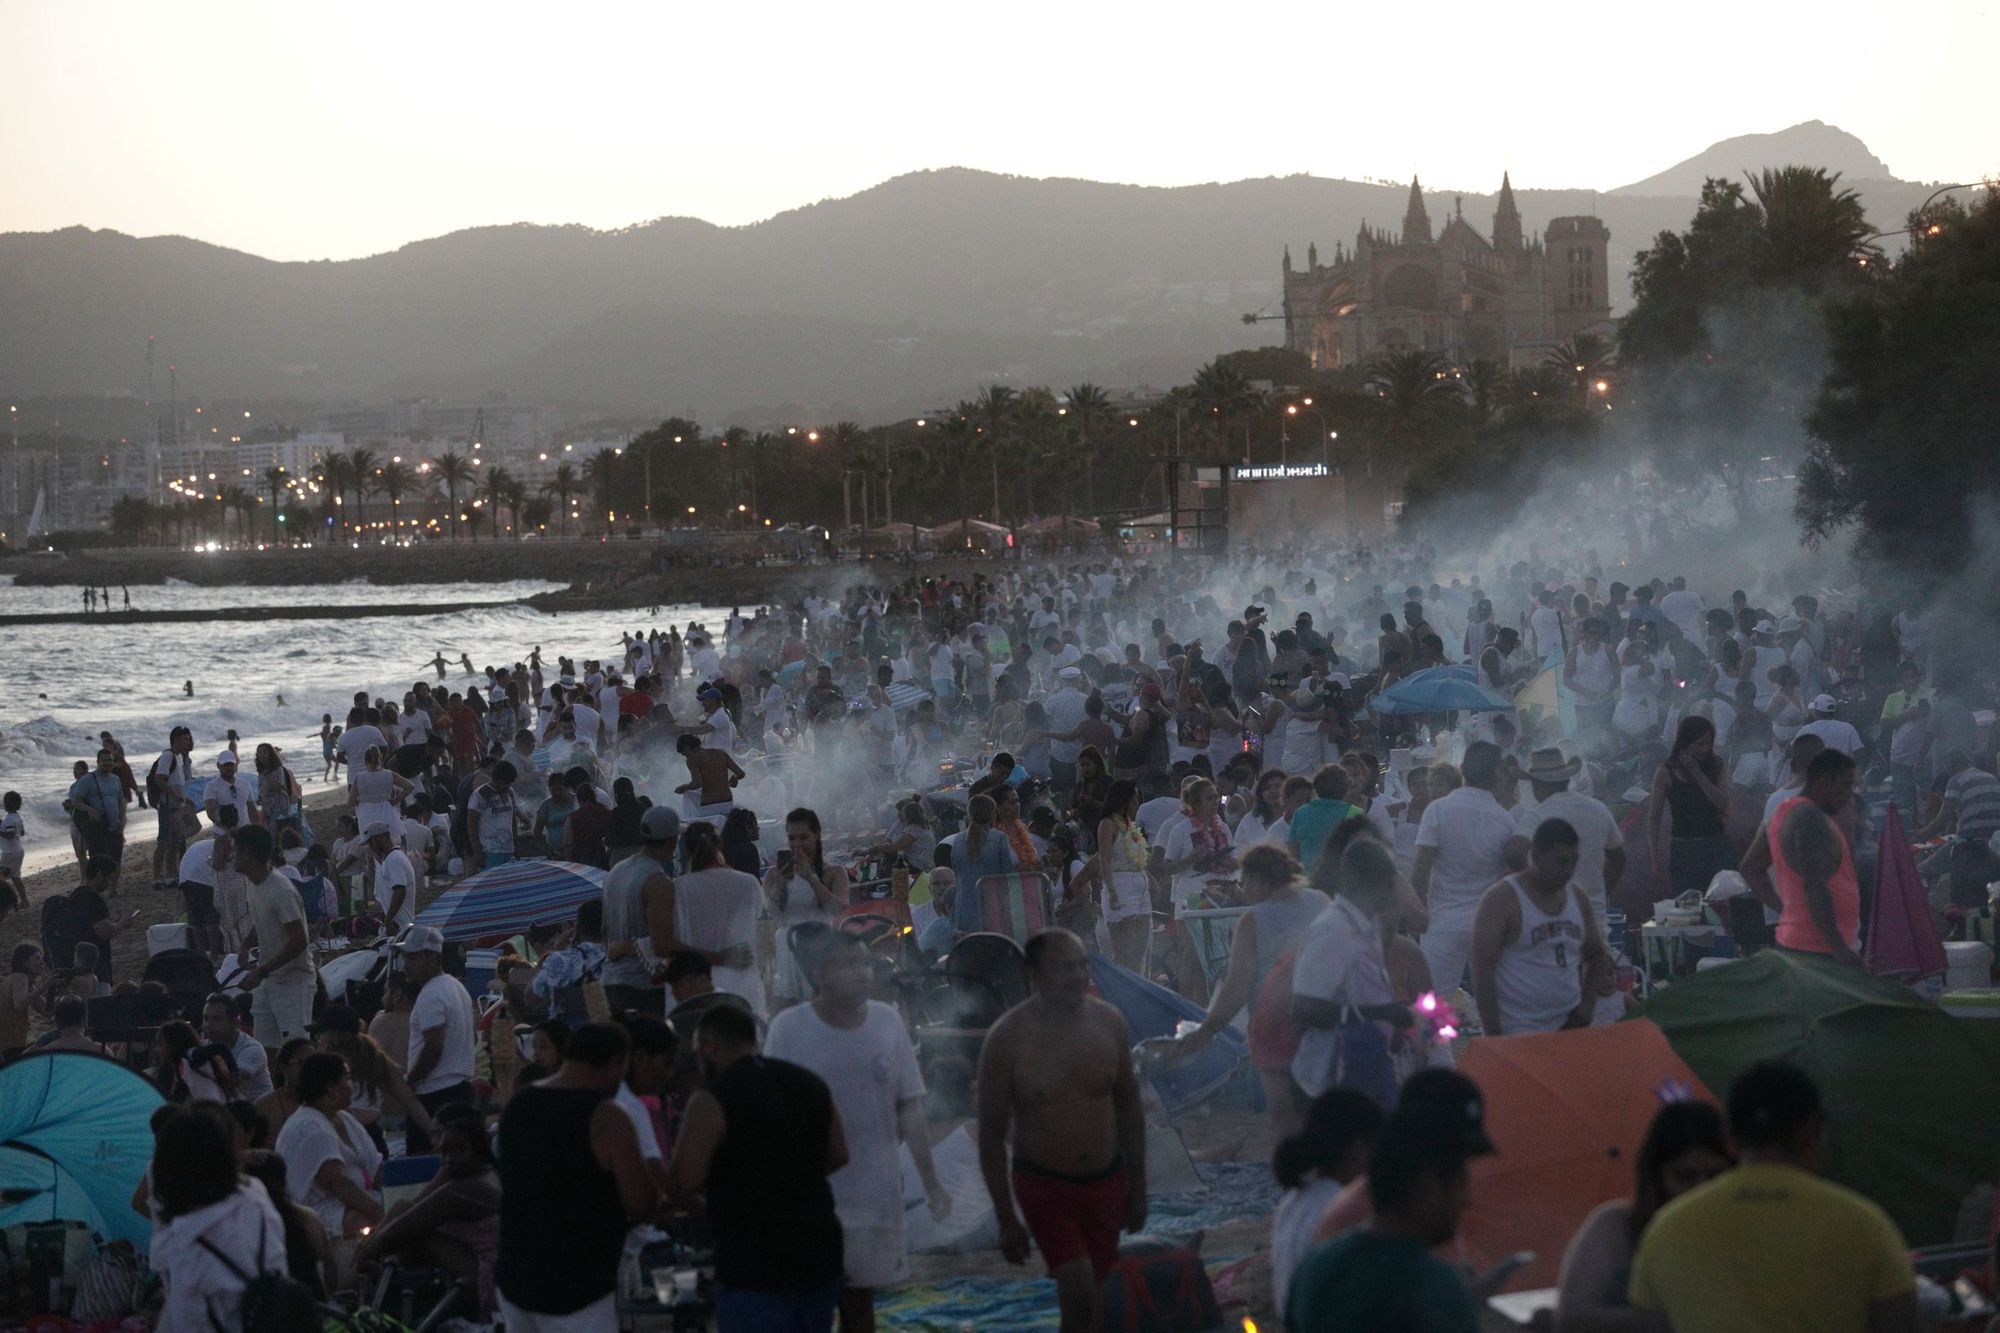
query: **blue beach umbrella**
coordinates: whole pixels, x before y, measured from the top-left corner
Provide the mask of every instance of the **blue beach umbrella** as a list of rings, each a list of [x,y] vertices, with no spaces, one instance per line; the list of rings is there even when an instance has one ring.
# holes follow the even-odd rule
[[[1370,701],[1369,707],[1378,714],[1430,714],[1451,711],[1512,711],[1515,705],[1508,698],[1470,678],[1466,668],[1446,666],[1421,671],[1403,679]]]
[[[141,1074],[109,1058],[82,1052],[61,1051],[30,1053],[0,1068],[0,1227],[39,1222],[79,1221],[105,1240],[126,1239],[143,1251],[150,1243],[150,1224],[131,1209],[130,1199],[154,1153],[150,1117],[164,1099]]]
[[[514,934],[536,926],[571,918],[580,904],[601,895],[606,872],[595,867],[562,861],[524,860],[488,869],[469,877],[440,896],[415,918],[415,924],[437,927],[450,942]]]

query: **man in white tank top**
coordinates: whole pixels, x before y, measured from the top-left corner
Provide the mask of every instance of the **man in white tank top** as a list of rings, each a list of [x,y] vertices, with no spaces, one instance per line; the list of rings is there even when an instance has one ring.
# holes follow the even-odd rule
[[[1596,917],[1583,890],[1572,882],[1579,856],[1579,837],[1574,827],[1562,818],[1543,821],[1533,835],[1528,870],[1505,877],[1486,891],[1475,921],[1471,958],[1473,989],[1485,1036],[1514,1035],[1588,1026],[1598,997],[1607,992],[1611,979],[1610,959]]]

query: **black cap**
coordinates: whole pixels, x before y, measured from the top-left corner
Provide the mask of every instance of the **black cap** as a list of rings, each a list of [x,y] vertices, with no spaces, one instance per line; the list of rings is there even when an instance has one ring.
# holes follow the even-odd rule
[[[1426,1117],[1438,1133],[1454,1138],[1459,1148],[1468,1156],[1492,1154],[1497,1151],[1484,1126],[1482,1094],[1475,1081],[1453,1069],[1427,1069],[1414,1074],[1405,1082],[1399,1096],[1396,1110]]]

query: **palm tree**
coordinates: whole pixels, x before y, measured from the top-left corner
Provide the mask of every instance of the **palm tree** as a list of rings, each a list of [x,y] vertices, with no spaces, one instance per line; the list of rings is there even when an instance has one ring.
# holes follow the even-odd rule
[[[1857,259],[1878,257],[1880,252],[1864,246],[1873,229],[1866,219],[1862,201],[1854,191],[1836,189],[1840,175],[1815,167],[1790,166],[1764,170],[1749,181],[1763,216],[1763,265],[1768,280],[1812,284],[1831,276],[1855,272]]]
[[[1218,359],[1198,369],[1190,387],[1194,404],[1212,428],[1219,452],[1226,455],[1230,451],[1231,427],[1236,419],[1259,410],[1263,407],[1263,395],[1253,388],[1239,367]],[[1249,447],[1246,432],[1245,455],[1247,462]]]
[[[379,465],[377,452],[364,448],[356,448],[348,455],[352,471],[348,481],[355,498],[355,510],[352,517],[357,528],[365,518],[364,497],[375,488],[375,478]]]
[[[447,524],[451,538],[455,540],[458,527],[459,512],[457,495],[473,479],[475,468],[466,457],[454,451],[449,451],[429,461],[429,468],[445,491],[449,512]]]
[[[280,533],[281,495],[290,478],[289,472],[281,467],[273,466],[264,472],[263,477],[272,508],[271,531],[271,542],[274,547],[280,545]]]
[[[1001,508],[998,465],[999,452],[1005,429],[1010,423],[1017,406],[1017,395],[1011,387],[996,384],[983,387],[973,400],[973,415],[983,435],[992,471],[992,513],[989,520],[997,524],[1001,518]]]
[[[137,544],[143,537],[154,516],[153,506],[142,497],[128,496],[115,501],[109,513],[110,528],[114,535],[125,544]]]
[[[1600,335],[1586,332],[1578,334],[1554,348],[1545,358],[1545,363],[1572,376],[1578,398],[1587,398],[1593,387],[1612,367],[1613,355],[1611,341]]]
[[[504,493],[517,541],[524,525],[523,510],[527,500],[528,488],[526,483],[510,476],[506,482]]]
[[[945,465],[956,477],[961,520],[961,549],[970,548],[969,531],[970,508],[967,496],[967,478],[972,450],[977,439],[978,429],[975,421],[976,405],[969,401],[962,401],[946,417],[941,430],[950,447],[951,456]]]
[[[1071,387],[1067,399],[1067,416],[1077,429],[1085,470],[1085,511],[1095,516],[1093,431],[1096,425],[1108,418],[1110,411],[1109,395],[1095,383],[1083,382]]]
[[[480,494],[489,510],[492,536],[497,540],[499,536],[499,509],[510,498],[514,484],[514,477],[503,467],[496,467],[485,474]]]
[[[341,509],[341,498],[353,484],[356,474],[353,460],[350,455],[336,451],[329,453],[320,465],[321,483],[326,490],[328,512]],[[350,526],[353,516],[342,510],[342,523],[343,535]]]
[[[1459,384],[1442,355],[1419,347],[1388,352],[1368,364],[1365,371],[1364,391],[1373,396],[1368,405],[1385,438],[1406,451],[1427,442],[1432,432],[1450,410],[1461,402]]]
[[[1502,362],[1486,359],[1475,359],[1465,370],[1462,383],[1471,408],[1475,425],[1485,426],[1498,410],[1506,389],[1508,370]]]
[[[583,476],[590,487],[597,512],[605,514],[608,532],[619,492],[623,457],[615,448],[601,448],[585,462]]]
[[[402,495],[417,488],[417,474],[410,466],[397,460],[393,459],[378,470],[377,487],[390,500],[392,537],[400,539],[400,504]]]
[[[544,483],[541,488],[544,494],[556,497],[560,529],[564,536],[567,532],[567,520],[570,515],[570,497],[580,491],[581,479],[572,464],[562,463],[556,467],[550,480]]]
[[[518,526],[544,531],[553,513],[553,502],[545,496],[532,499],[525,499],[525,486],[521,493],[523,502],[520,509]]]
[[[865,450],[865,430],[859,424],[849,420],[842,420],[820,431],[820,443],[824,446],[826,454],[841,473],[844,503],[843,524],[852,527],[851,498],[847,475],[851,471],[862,470],[862,455]],[[866,485],[864,479],[862,527],[867,527],[868,508]]]

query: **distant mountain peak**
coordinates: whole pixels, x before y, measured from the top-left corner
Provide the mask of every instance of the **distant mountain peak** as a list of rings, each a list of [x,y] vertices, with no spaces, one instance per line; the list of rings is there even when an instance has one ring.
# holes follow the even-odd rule
[[[1839,173],[1848,186],[1860,181],[1895,181],[1892,171],[1857,136],[1815,118],[1773,133],[1743,135],[1717,142],[1705,150],[1653,176],[1609,192],[1618,195],[1645,196],[1697,196],[1704,181],[1715,176],[1739,181],[1745,172],[1788,165],[1819,167]]]

